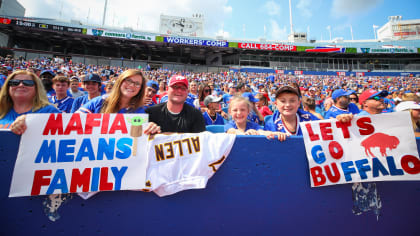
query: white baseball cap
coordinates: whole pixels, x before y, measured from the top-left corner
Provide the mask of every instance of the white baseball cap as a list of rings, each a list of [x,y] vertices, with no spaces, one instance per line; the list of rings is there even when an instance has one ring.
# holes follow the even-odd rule
[[[396,112],[397,111],[403,111],[413,109],[420,109],[420,105],[417,103],[413,101],[404,101],[400,103],[395,107]]]

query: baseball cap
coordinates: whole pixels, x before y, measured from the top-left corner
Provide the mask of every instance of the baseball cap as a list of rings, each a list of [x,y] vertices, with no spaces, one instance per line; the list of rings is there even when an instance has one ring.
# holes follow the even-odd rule
[[[185,85],[188,89],[188,81],[184,76],[178,75],[173,75],[170,79],[169,84],[168,86],[170,87],[176,84],[180,84],[178,83]]]
[[[218,97],[211,95],[210,95],[206,97],[203,102],[206,107],[207,105],[208,107],[209,103],[218,102],[216,103],[221,102],[222,98],[223,97]]]
[[[377,90],[371,89],[367,89],[369,90],[365,90],[359,97],[359,103],[361,104],[368,99],[376,96],[385,97],[389,94],[388,93],[387,91],[383,91],[379,92]]]
[[[280,88],[276,91],[275,95],[276,99],[281,93],[287,92],[295,94],[298,96],[299,96],[299,93],[297,89],[293,87],[289,86],[284,86]]]
[[[43,70],[42,72],[41,70],[40,76],[42,76],[44,74],[48,73],[54,77],[55,75],[55,73],[50,70]]]
[[[96,74],[92,73],[93,74],[89,74],[84,78],[83,82],[86,82],[91,81],[101,83],[102,81],[100,76]]]
[[[395,107],[396,112],[397,111],[404,111],[412,109],[420,109],[420,105],[417,103],[413,101],[404,101],[400,103]]]
[[[348,96],[352,94],[354,92],[350,91],[346,91],[343,89],[337,89],[339,90],[335,90],[332,94],[332,99],[335,100],[339,98],[340,97],[344,96]]]
[[[311,87],[310,86],[309,91],[316,91],[316,88],[315,87]]]
[[[159,90],[159,86],[158,82],[157,82],[153,80],[150,80],[146,83],[147,87],[150,87],[156,90],[157,91]]]
[[[80,79],[76,76],[74,76],[70,78],[70,81],[78,81],[79,83]]]
[[[249,98],[247,99],[251,102],[257,102],[260,100],[256,98],[255,98],[253,94],[249,92],[246,92],[242,94],[242,97]]]

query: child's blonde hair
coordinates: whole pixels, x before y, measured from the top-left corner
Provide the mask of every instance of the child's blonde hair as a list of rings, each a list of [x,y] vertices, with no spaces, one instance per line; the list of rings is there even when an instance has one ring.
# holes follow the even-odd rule
[[[233,104],[243,102],[247,105],[249,113],[251,111],[252,107],[252,106],[248,99],[244,97],[240,96],[234,96],[230,101],[228,108],[229,114],[232,108]]]

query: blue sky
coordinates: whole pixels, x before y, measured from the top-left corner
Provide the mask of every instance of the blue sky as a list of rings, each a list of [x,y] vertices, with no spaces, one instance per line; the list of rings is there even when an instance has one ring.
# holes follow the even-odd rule
[[[239,39],[252,40],[262,38],[269,40],[282,41],[287,40],[287,36],[290,32],[289,11],[289,0],[254,1],[250,0],[171,0],[108,0],[108,9],[105,25],[120,27],[126,26],[141,30],[158,32],[160,14],[189,17],[196,13],[205,14],[205,24],[204,35],[213,38],[219,35],[223,35],[225,39]],[[293,23],[295,32],[309,32],[309,39],[324,40],[329,40],[330,36],[327,27],[331,26],[331,38],[341,37],[345,40],[351,40],[350,26],[352,25],[354,40],[374,39],[373,25],[383,26],[388,20],[388,16],[397,15],[402,15],[403,20],[420,19],[420,0],[402,0],[398,1],[386,0],[292,0]],[[26,16],[51,18],[68,20],[73,19],[86,23],[101,25],[105,0],[18,0],[26,9]]]

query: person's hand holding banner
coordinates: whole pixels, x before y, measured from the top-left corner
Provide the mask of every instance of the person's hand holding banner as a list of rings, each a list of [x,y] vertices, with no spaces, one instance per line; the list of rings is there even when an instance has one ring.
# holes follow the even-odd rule
[[[371,181],[400,180],[420,180],[420,162],[410,116],[409,112],[398,112],[394,113],[368,116],[355,116],[351,122],[343,123],[334,119],[300,123],[304,138],[305,146],[308,160],[311,183],[312,187],[324,186],[336,184]]]

